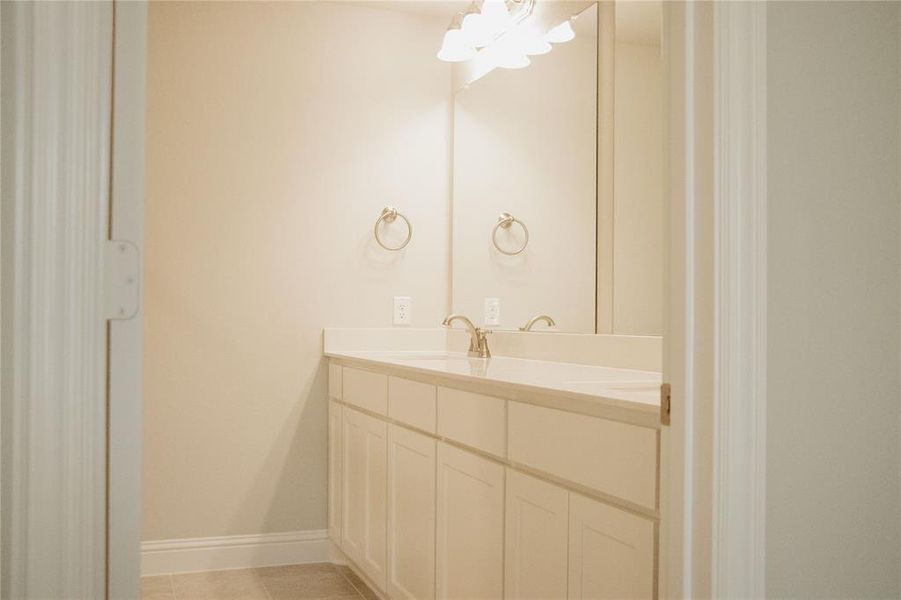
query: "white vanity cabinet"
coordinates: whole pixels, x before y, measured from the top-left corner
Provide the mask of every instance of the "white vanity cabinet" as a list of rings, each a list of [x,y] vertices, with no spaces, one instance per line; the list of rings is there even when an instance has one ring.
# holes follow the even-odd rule
[[[436,453],[436,440],[430,437],[396,425],[390,425],[388,433],[388,567],[387,590],[391,598],[430,600],[435,597]]]
[[[595,501],[571,492],[570,496],[569,539],[569,599],[601,598],[651,598],[655,596],[654,557],[654,522],[600,502]]]
[[[504,511],[504,469],[500,464],[444,443],[439,443],[438,453],[437,542],[437,598],[462,600],[471,599],[498,599],[503,597]]]
[[[345,406],[342,412],[342,450],[343,458],[341,484],[342,497],[341,526],[341,548],[376,585],[385,590],[387,573],[387,424],[383,421]]]
[[[329,537],[334,540],[341,540],[341,500],[343,496],[341,488],[342,482],[342,465],[343,459],[341,450],[343,445],[342,418],[342,405],[330,399],[329,403],[328,458],[329,462],[328,477],[328,529]]]
[[[655,598],[659,433],[656,428],[525,402],[522,396],[483,395],[455,382],[402,377],[396,372],[379,373],[369,365],[364,370],[333,362],[329,369],[329,534],[348,559],[384,597],[394,599],[463,599]]]
[[[569,493],[563,488],[511,469],[507,469],[506,483],[505,530],[505,597],[511,599],[529,599],[542,600],[567,597],[568,562]]]

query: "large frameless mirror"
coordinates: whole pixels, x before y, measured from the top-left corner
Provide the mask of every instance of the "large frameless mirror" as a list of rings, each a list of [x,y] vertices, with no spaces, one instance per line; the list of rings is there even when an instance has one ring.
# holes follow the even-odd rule
[[[534,331],[660,335],[661,331],[662,231],[663,206],[662,63],[660,49],[661,2],[621,2],[601,4],[581,1],[536,2],[529,17],[522,19],[518,45],[499,43],[466,55],[467,48],[443,47],[441,51],[463,59],[454,65],[453,208],[453,311],[475,316],[480,323],[495,329],[520,329],[541,314],[551,318],[531,322]]]

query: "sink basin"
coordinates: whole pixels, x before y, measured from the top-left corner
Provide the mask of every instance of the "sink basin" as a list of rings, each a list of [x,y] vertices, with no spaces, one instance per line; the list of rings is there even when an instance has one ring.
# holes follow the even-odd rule
[[[377,355],[381,358],[399,360],[450,360],[457,359],[466,360],[468,357],[464,355],[438,351],[432,352],[411,351],[409,352],[394,351],[382,353],[372,353]]]
[[[346,352],[339,356],[350,358],[358,358],[445,376],[457,377],[461,376],[548,390],[555,390],[601,398],[624,400],[645,405],[655,405],[659,400],[660,373],[591,365],[497,356],[486,359],[468,356],[465,352],[451,352],[444,350],[407,351],[392,350],[380,352],[365,351],[355,352]]]

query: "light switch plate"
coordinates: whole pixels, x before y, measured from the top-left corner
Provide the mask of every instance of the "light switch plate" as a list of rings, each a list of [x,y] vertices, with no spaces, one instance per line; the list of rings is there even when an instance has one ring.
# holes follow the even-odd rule
[[[393,322],[394,325],[410,325],[412,322],[412,302],[411,297],[401,296],[395,296],[394,299]]]
[[[500,298],[485,298],[484,303],[484,325],[500,325]]]

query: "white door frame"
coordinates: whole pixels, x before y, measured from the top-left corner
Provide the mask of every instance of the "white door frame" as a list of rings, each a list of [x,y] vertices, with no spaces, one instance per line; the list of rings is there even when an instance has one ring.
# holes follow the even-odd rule
[[[3,50],[2,283],[3,565],[1,596],[12,598],[101,598],[105,596],[106,441],[106,330],[103,274],[108,221],[113,6],[108,2],[50,3],[24,2],[2,4]]]
[[[2,327],[2,465],[2,598],[137,598],[139,594],[141,439],[141,319],[124,299],[137,306],[141,277],[120,260],[110,262],[110,239],[128,240],[128,247],[140,249],[143,227],[144,68],[146,29],[146,2],[12,3],[3,5]]]
[[[3,596],[104,597],[106,490],[106,329],[104,323],[103,251],[108,233],[113,4],[103,3],[4,3],[2,271],[3,447]],[[672,426],[663,431],[661,566],[660,594],[665,597],[762,597],[764,589],[766,250],[766,3],[667,3],[665,37],[670,63],[671,114],[669,247],[670,307],[667,317],[666,375],[673,384]],[[110,517],[125,534],[123,547],[131,548],[138,532],[135,472],[121,480],[121,513],[111,506]],[[140,397],[133,371],[122,384],[133,402],[116,432],[140,431]],[[126,590],[133,585],[139,557],[137,549],[110,563]],[[113,475],[141,455],[123,439],[110,441]],[[140,99],[117,86],[118,112]],[[113,179],[113,193],[129,181]],[[140,340],[140,329],[125,335]]]
[[[109,549],[108,572],[109,599],[135,598],[139,596],[141,526],[143,327],[143,312],[140,300],[133,318],[110,320],[109,325],[109,350],[108,413],[109,431],[108,541]],[[142,0],[114,3],[114,59],[111,173],[110,239],[125,240],[143,257],[144,205],[145,183],[144,173],[146,70],[147,3]],[[138,294],[143,287],[140,270],[135,277]]]
[[[765,594],[766,420],[767,335],[767,12],[766,2],[726,2],[716,5],[714,29],[715,67],[715,143],[716,346],[714,431],[713,554],[712,591],[716,598],[764,598]]]
[[[668,288],[670,301],[665,330],[665,377],[673,386],[672,426],[662,431],[660,596],[671,598],[760,598],[765,597],[766,283],[766,2],[666,3],[664,36],[669,64],[670,121],[669,142]]]

